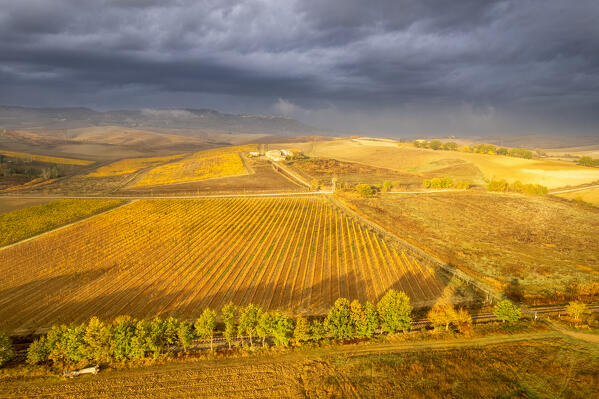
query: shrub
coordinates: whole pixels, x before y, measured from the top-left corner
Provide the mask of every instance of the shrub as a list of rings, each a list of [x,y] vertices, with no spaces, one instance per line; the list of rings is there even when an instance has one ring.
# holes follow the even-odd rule
[[[324,322],[325,327],[330,335],[337,339],[346,339],[351,338],[356,334],[352,324],[350,302],[345,298],[340,298],[336,300],[334,305],[329,312]]]
[[[495,306],[493,311],[496,317],[504,323],[507,322],[513,322],[518,321],[521,317],[521,312],[520,308],[507,299],[502,301],[498,302]]]
[[[47,342],[46,337],[41,337],[30,344],[27,351],[27,364],[34,365],[46,362],[48,359],[49,353],[50,351]]]
[[[456,313],[455,323],[456,323],[459,330],[462,333],[466,332],[467,328],[468,330],[472,324],[472,318],[470,314],[466,309],[460,308]]]
[[[383,192],[387,192],[391,191],[392,185],[393,184],[389,181],[384,181],[383,183],[382,190]]]
[[[448,151],[456,151],[458,147],[457,143],[453,142],[446,142],[442,144],[442,149]]]
[[[0,332],[0,368],[14,358],[14,352],[11,339],[4,333]]]
[[[391,289],[380,300],[377,305],[378,314],[381,322],[381,327],[386,331],[390,333],[394,333],[400,330],[406,331],[410,328],[412,319],[411,314],[412,309],[409,297],[403,292]]]
[[[508,153],[508,149],[503,147],[499,147],[501,148],[498,148],[496,152],[497,152],[498,155],[507,155]]]
[[[318,341],[326,337],[326,333],[327,329],[325,325],[325,324],[318,320],[313,320],[310,324],[310,335],[312,340],[314,341]]]
[[[454,187],[460,189],[469,189],[471,185],[470,181],[466,180],[459,180],[454,183]]]
[[[507,182],[504,180],[491,180],[487,185],[487,190],[490,191],[504,192],[507,190],[508,186]]]
[[[456,320],[456,312],[451,304],[435,304],[432,308],[428,313],[427,316],[435,328],[439,327],[444,326],[446,331],[449,329],[449,325]]]
[[[310,325],[307,319],[303,317],[299,317],[296,319],[296,323],[293,335],[295,342],[299,344],[307,341],[311,339],[310,332]]]
[[[513,157],[517,157],[521,158],[530,159],[534,156],[533,155],[532,151],[522,148],[512,148],[508,150],[508,155]]]
[[[590,167],[599,167],[599,159],[594,159],[588,156],[584,156],[579,158],[577,163],[580,165]]]
[[[572,317],[576,320],[579,320],[583,314],[587,313],[588,311],[587,305],[583,303],[576,301],[572,301],[574,302],[570,302],[566,309],[567,314]]]
[[[363,197],[367,197],[372,195],[373,194],[373,190],[371,186],[367,184],[357,184],[355,188],[358,193]]]
[[[467,145],[461,147],[460,146],[459,151],[467,153],[472,153],[473,151],[471,147]]]
[[[442,177],[444,178],[435,178],[428,180],[424,180],[422,185],[426,188],[438,188],[436,189],[445,188],[449,188],[453,187],[453,181],[451,178],[447,177]]]
[[[433,140],[428,143],[428,147],[434,150],[438,150],[440,149],[442,145],[441,141],[437,140]]]

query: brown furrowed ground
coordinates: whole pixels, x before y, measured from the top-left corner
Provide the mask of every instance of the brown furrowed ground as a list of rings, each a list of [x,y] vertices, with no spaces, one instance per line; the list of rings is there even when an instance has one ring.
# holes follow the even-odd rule
[[[345,200],[352,208],[442,260],[486,281],[516,297],[519,291],[531,301],[561,301],[599,294],[599,209],[546,196],[534,197],[512,194],[498,194],[475,192],[452,192],[427,195],[394,194],[368,199],[349,197]]]
[[[483,339],[452,346],[451,340],[413,348],[398,348],[386,343],[369,345],[293,350],[239,358],[223,358],[211,360],[192,359],[140,368],[102,371],[97,376],[85,376],[70,380],[53,377],[4,377],[0,382],[0,398],[39,397],[61,397],[68,398],[91,397],[107,398],[122,397],[150,398],[159,397],[238,397],[247,398],[268,397],[287,398],[376,397],[429,398],[533,397],[544,398],[591,398],[597,396],[599,383],[599,360],[596,349],[590,351],[590,346],[551,337],[525,341],[523,337],[521,342],[490,343]]]
[[[0,250],[0,328],[14,333],[25,333],[60,322],[83,321],[93,315],[108,319],[124,313],[139,317],[170,314],[183,318],[194,318],[206,307],[219,308],[230,300],[239,305],[255,303],[267,309],[280,309],[296,314],[324,314],[338,297],[376,301],[390,288],[405,290],[416,306],[429,305],[442,296],[453,297],[457,282],[416,261],[341,213],[324,198],[293,198],[177,200],[140,200],[30,241]]]

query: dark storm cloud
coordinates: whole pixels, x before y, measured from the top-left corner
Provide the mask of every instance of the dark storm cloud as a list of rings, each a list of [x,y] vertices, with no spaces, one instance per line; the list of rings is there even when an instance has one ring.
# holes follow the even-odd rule
[[[103,108],[159,106],[211,107],[234,112],[281,112],[331,127],[388,131],[430,132],[442,128],[452,132],[563,131],[597,132],[599,113],[599,2],[592,0],[563,1],[551,0],[485,1],[481,0],[445,1],[351,0],[257,1],[180,0],[176,1],[120,0],[91,1],[71,0],[0,0],[0,103],[30,105],[87,105]]]

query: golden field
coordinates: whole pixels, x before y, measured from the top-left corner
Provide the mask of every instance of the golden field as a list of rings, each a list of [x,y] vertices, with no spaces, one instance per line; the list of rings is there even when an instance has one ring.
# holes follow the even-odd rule
[[[2,246],[13,243],[59,226],[94,214],[121,204],[121,200],[91,200],[65,199],[14,210],[0,214],[0,246]]]
[[[143,158],[133,158],[125,159],[108,164],[110,165],[103,166],[92,172],[87,175],[89,177],[101,177],[114,176],[134,173],[142,169],[153,166],[156,166],[163,163],[186,156],[188,154],[179,154],[170,156]]]
[[[559,187],[579,185],[599,180],[599,169],[579,166],[569,162],[538,159],[527,159],[493,155],[416,148],[408,144],[400,145],[387,141],[356,139],[340,139],[336,140],[293,144],[308,155],[330,158],[351,162],[355,162],[402,172],[443,174],[448,177],[465,178],[476,184],[484,184],[485,180],[502,179],[512,182],[518,180],[526,184],[540,184],[551,189]]]
[[[572,200],[580,200],[594,205],[599,206],[599,188],[592,188],[588,189],[569,192],[565,193],[555,194],[560,197]]]
[[[90,165],[94,163],[94,161],[83,160],[79,159],[66,158],[50,156],[42,155],[38,155],[26,153],[9,151],[4,150],[0,150],[0,155],[3,155],[7,157],[19,158],[19,159],[36,161],[40,162],[60,164],[69,165],[74,165],[85,166]]]
[[[247,172],[240,157],[239,152],[253,150],[255,146],[238,146],[234,147],[222,148],[198,152],[179,161],[173,162],[155,167],[143,175],[143,177],[133,186],[138,187],[182,183],[208,179],[212,178],[247,174]]]

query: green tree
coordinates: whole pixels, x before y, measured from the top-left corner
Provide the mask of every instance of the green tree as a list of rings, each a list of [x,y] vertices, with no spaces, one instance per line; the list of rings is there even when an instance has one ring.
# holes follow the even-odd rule
[[[38,339],[33,341],[29,346],[27,352],[27,363],[31,365],[39,364],[47,361],[50,351],[49,346],[48,348],[46,337],[41,337]]]
[[[325,338],[327,329],[324,323],[323,324],[320,320],[314,319],[310,324],[310,332],[311,340],[316,341],[320,341],[320,340]]]
[[[132,348],[132,340],[135,336],[136,332],[136,321],[129,316],[119,316],[114,320],[112,330],[113,332],[112,346],[111,350],[116,360],[124,360],[129,358]]]
[[[392,333],[402,330],[405,332],[410,329],[412,320],[411,315],[412,309],[409,297],[402,291],[398,291],[391,289],[380,299],[377,305],[377,309],[383,330]]]
[[[223,321],[225,325],[225,329],[223,334],[229,346],[229,349],[231,349],[231,343],[236,335],[236,327],[235,322],[236,318],[237,308],[232,302],[230,302],[224,306],[221,311]]]
[[[438,150],[440,149],[442,145],[441,141],[437,140],[431,140],[428,145],[429,147],[430,148],[434,150]]]
[[[358,300],[353,300],[350,305],[350,315],[352,327],[352,338],[355,337],[362,338],[366,336],[364,333],[367,329],[367,322],[365,313],[364,309],[362,305]]]
[[[365,197],[371,196],[373,194],[373,190],[371,186],[367,184],[357,184],[355,187],[356,190],[360,196]]]
[[[293,336],[296,343],[300,344],[307,341],[311,339],[310,332],[310,325],[307,319],[303,317],[297,317]]]
[[[269,312],[261,312],[258,317],[258,323],[256,329],[257,336],[261,338],[263,348],[265,345],[265,340],[268,335],[272,334],[273,324],[274,320]]]
[[[457,143],[453,142],[446,142],[442,144],[442,149],[448,151],[455,151],[459,148],[458,147]]]
[[[194,328],[192,324],[186,321],[183,321],[179,323],[177,331],[178,342],[182,345],[185,351],[192,345],[196,335]]]
[[[448,304],[435,304],[432,308],[428,313],[427,316],[435,328],[442,326],[446,326],[445,327],[446,332],[449,328],[449,325],[456,320],[456,312],[452,305]]]
[[[351,338],[355,335],[355,330],[352,324],[350,302],[345,298],[340,298],[336,300],[334,305],[329,312],[324,323],[328,333],[336,339],[346,339]]]
[[[128,358],[132,360],[137,360],[142,359],[146,357],[147,352],[153,351],[151,344],[152,339],[151,334],[151,328],[152,330],[151,322],[144,320],[140,320],[136,322],[135,327],[134,335],[131,337],[130,342],[131,348],[129,352]]]
[[[292,334],[294,329],[294,325],[292,319],[284,313],[278,311],[271,314],[270,319],[271,327],[271,331],[273,338],[274,344],[278,346],[281,345],[288,346],[290,338]]]
[[[253,304],[250,304],[244,308],[240,312],[239,319],[238,334],[240,335],[247,334],[250,339],[250,346],[253,346],[253,336],[256,335],[256,330],[258,322],[259,316],[262,312],[260,308]]]
[[[470,314],[466,309],[460,308],[456,313],[455,318],[455,322],[460,332],[462,333],[466,332],[467,328],[468,330],[472,324],[472,318]]]
[[[199,338],[206,342],[210,341],[210,347],[213,351],[213,340],[214,332],[216,325],[216,312],[209,308],[206,308],[201,315],[197,320],[195,324],[195,329]]]
[[[576,320],[578,321],[581,317],[584,314],[588,312],[588,308],[587,305],[578,301],[573,301],[568,303],[570,304],[566,307],[566,311],[568,315],[572,317]]]
[[[111,357],[111,347],[112,333],[109,326],[104,323],[94,316],[89,321],[86,327],[85,334],[83,338],[84,344],[85,357],[90,360],[98,363],[109,362]]]
[[[164,341],[165,345],[173,345],[177,344],[179,336],[178,335],[180,321],[170,315],[164,322]]]
[[[392,185],[391,181],[387,181],[389,180],[383,182],[382,191],[383,192],[387,192],[391,191]]]
[[[520,308],[508,300],[504,300],[497,303],[494,308],[494,313],[496,317],[504,323],[507,322],[514,322],[519,320],[521,316],[521,312]]]
[[[172,320],[163,320],[156,316],[149,324],[149,334],[147,338],[148,342],[147,343],[149,350],[153,353],[155,357],[162,353],[166,345],[170,342],[175,343],[176,341],[176,321]],[[167,337],[167,328],[168,328],[170,336]],[[172,335],[174,335],[174,340],[172,336]]]
[[[7,335],[0,331],[0,367],[1,367],[13,359],[15,354],[13,349],[12,342],[8,335]]]
[[[373,336],[376,331],[379,327],[379,319],[377,311],[375,305],[368,301],[364,305],[364,310],[366,322],[364,326],[364,329],[360,331],[361,335],[369,338]]]
[[[53,362],[70,363],[76,363],[85,358],[84,346],[85,324],[74,326],[69,326],[63,325],[55,329],[56,334],[52,339],[54,345],[52,345],[49,357]]]

